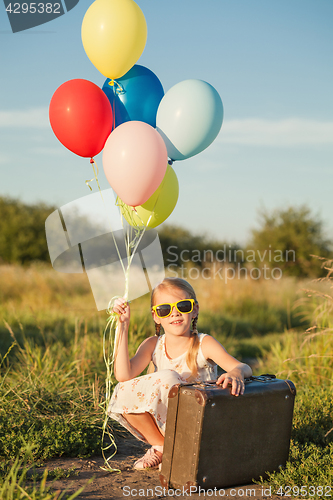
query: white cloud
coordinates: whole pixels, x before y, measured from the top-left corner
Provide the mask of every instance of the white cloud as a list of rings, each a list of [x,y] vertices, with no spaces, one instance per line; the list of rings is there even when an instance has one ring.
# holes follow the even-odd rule
[[[323,121],[306,119],[292,118],[281,120],[269,120],[257,118],[252,118],[248,119],[226,120],[223,124],[222,128],[217,140],[218,143],[227,144],[238,144],[253,146],[265,146],[282,147],[318,145],[333,145],[333,121]],[[50,128],[50,126],[47,107],[37,107],[24,110],[16,110],[0,111],[0,128],[34,128],[32,129]]]
[[[305,145],[333,145],[333,121],[321,121],[293,118],[276,121],[261,119],[245,119],[225,121],[223,125],[218,139],[220,143],[229,144],[238,144],[258,146],[266,146],[285,147]]]
[[[48,115],[48,107],[38,107],[36,108],[29,108],[25,110],[18,110],[0,111],[0,128],[46,128],[50,127]]]

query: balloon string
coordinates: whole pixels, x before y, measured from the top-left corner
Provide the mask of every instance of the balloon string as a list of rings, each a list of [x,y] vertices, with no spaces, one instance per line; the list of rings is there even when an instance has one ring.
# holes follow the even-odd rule
[[[112,311],[114,303],[117,297],[113,297],[109,303],[107,312],[110,314],[103,333],[103,356],[106,367],[106,393],[105,402],[100,405],[104,412],[104,419],[102,427],[102,444],[101,448],[102,454],[106,467],[99,467],[103,470],[111,472],[122,472],[118,469],[112,468],[109,462],[117,452],[117,446],[112,432],[109,431],[108,424],[108,408],[111,397],[113,383],[112,382],[113,366],[116,353],[117,341],[117,337],[115,328],[117,321],[117,314]],[[113,447],[114,449],[113,453],[106,459],[105,452]],[[109,438],[110,444],[106,446],[103,446],[106,433]],[[109,327],[108,346],[107,343],[107,331]],[[115,331],[113,336],[114,329]]]
[[[102,446],[102,453],[104,460],[105,468],[101,467],[104,470],[112,472],[120,472],[119,469],[112,468],[109,462],[113,458],[117,451],[117,447],[113,435],[109,432],[107,424],[109,417],[107,411],[111,399],[112,385],[112,378],[114,362],[117,354],[118,340],[116,324],[119,316],[113,312],[114,301],[119,297],[115,296],[110,300],[107,311],[109,315],[103,336],[103,355],[107,370],[106,385],[105,417],[103,424],[103,429],[102,444],[106,433],[109,437],[111,443],[105,447]],[[125,292],[124,297],[127,302],[129,290],[129,273],[131,264],[137,249],[142,239],[152,217],[158,200],[160,195],[159,195],[156,200],[152,211],[146,224],[143,224],[144,227],[136,227],[128,226],[125,240],[126,246],[127,262],[127,266],[125,274]],[[116,206],[130,208],[125,204],[117,196]],[[113,453],[106,459],[104,452],[110,449],[111,447],[115,447]],[[109,354],[107,354],[106,341],[106,336],[109,328]],[[123,215],[121,211],[122,226],[124,230]],[[132,240],[132,229],[136,234]],[[164,184],[165,176],[161,184]],[[137,212],[134,206],[133,211]],[[134,250],[131,252],[131,247]]]
[[[93,158],[91,158],[90,161],[90,163],[92,166],[94,174],[94,177],[91,179],[85,181],[85,183],[89,188],[92,192],[92,188],[89,183],[95,180],[100,191],[100,188],[98,178],[99,170],[97,164]],[[95,164],[96,166],[96,172],[95,169]]]
[[[117,352],[117,330],[116,328],[118,317],[113,311],[114,302],[117,297],[113,297],[108,304],[107,312],[109,315],[103,334],[103,356],[106,367],[106,381],[105,379],[106,393],[105,402],[100,405],[104,413],[104,419],[102,427],[102,431],[101,450],[104,461],[104,465],[101,469],[111,472],[121,472],[120,470],[112,467],[109,462],[117,452],[117,447],[114,436],[108,425],[109,416],[108,415],[108,409],[111,397],[113,386],[113,370],[114,362]],[[129,293],[129,273],[133,258],[144,234],[146,228],[136,228],[134,239],[132,237],[132,226],[130,235],[128,227],[125,237],[125,242],[127,261],[127,265],[126,270],[110,223],[111,232],[114,244],[124,273],[125,283],[125,291],[124,296],[126,301]],[[93,158],[89,161],[92,165],[94,176],[91,180],[85,181],[91,191],[92,189],[89,183],[95,180],[103,202],[105,204],[102,193],[98,180],[98,174],[99,172],[97,164]],[[113,100],[113,131],[115,127],[115,113],[116,99]],[[113,448],[113,452],[107,458],[104,453]],[[109,444],[104,446],[105,435],[109,437]],[[124,232],[123,216],[121,216],[122,227]],[[107,342],[107,332],[109,332]]]
[[[108,418],[107,411],[109,402],[111,398],[113,365],[114,361],[116,342],[116,337],[113,341],[112,330],[113,329],[117,320],[117,315],[111,313],[106,325],[103,336],[103,356],[107,371],[106,376],[106,396],[104,412],[104,420],[102,428],[102,444],[101,449],[104,462],[107,465],[108,469],[100,468],[113,472],[122,472],[118,469],[115,469],[110,466],[109,462],[117,452],[117,448],[113,433],[108,430]],[[95,176],[91,179],[85,182],[92,192],[92,188],[89,183],[95,180],[103,202],[104,204],[104,200],[98,179],[99,170],[97,164],[92,157],[90,161]],[[128,269],[125,269],[115,237],[110,222],[110,228],[114,243],[125,277],[125,282]],[[106,348],[106,333],[108,326],[110,327],[109,342],[109,349]],[[113,453],[106,459],[104,452],[113,447],[114,449]],[[104,446],[105,433],[107,434],[111,443],[105,447]],[[114,297],[109,303],[108,310],[112,310],[114,301],[118,297]],[[113,354],[110,360],[110,355],[106,355],[108,350],[114,353]],[[99,406],[103,408],[103,404]]]
[[[86,183],[90,189],[91,190],[92,190],[91,185],[90,187],[89,182],[91,182],[94,180],[96,181],[100,195],[104,204],[104,201],[101,189],[99,184],[98,177],[97,178],[99,171],[97,164],[93,158],[92,159],[91,157],[90,162],[92,165],[94,176],[91,180],[87,180]],[[119,249],[115,238],[113,232],[112,227],[110,222],[110,227],[113,240],[117,253],[120,262],[123,270],[124,274],[126,273],[122,258],[121,257]],[[96,166],[96,171],[95,168],[95,164]]]
[[[105,402],[99,405],[104,413],[104,419],[102,427],[101,450],[104,462],[107,468],[101,467],[102,470],[120,473],[122,470],[111,467],[109,462],[117,452],[117,447],[113,433],[109,430],[108,423],[108,415],[107,413],[112,391],[113,384],[112,379],[114,359],[116,352],[116,333],[113,338],[112,332],[115,327],[117,320],[117,315],[112,312],[114,300],[118,297],[114,297],[109,303],[108,307],[108,311],[110,315],[103,333],[103,356],[106,367],[106,378],[105,382],[106,388],[106,395]],[[92,189],[89,182],[96,181],[103,203],[105,204],[101,189],[99,184],[98,177],[99,170],[97,164],[93,158],[89,161],[92,165],[94,176],[91,180],[85,181],[91,191]],[[113,240],[125,277],[125,284],[128,282],[128,277],[129,265],[126,270],[114,235],[110,221],[109,222]],[[113,448],[113,453],[106,459],[105,452],[111,448]],[[106,334],[109,326],[109,346],[106,345]],[[108,436],[110,443],[106,446],[104,446],[104,440],[106,435]],[[124,287],[128,289],[128,284]]]
[[[121,473],[119,469],[112,468],[109,462],[113,458],[117,451],[117,446],[115,442],[113,434],[108,430],[108,421],[109,417],[108,412],[109,403],[110,403],[113,384],[112,378],[114,362],[117,354],[118,341],[117,330],[118,314],[113,311],[114,303],[118,296],[114,296],[109,302],[107,310],[109,317],[106,324],[103,335],[103,355],[107,373],[106,374],[106,393],[104,413],[104,417],[102,437],[102,455],[104,459],[104,463],[105,467],[101,467],[102,470]],[[137,247],[140,242],[141,238],[140,238],[133,252],[130,251],[132,242],[127,231],[127,237],[125,240],[127,259],[127,267],[125,273],[125,290],[124,297],[127,302],[129,290],[129,273],[131,264]],[[105,447],[103,445],[105,434],[107,434],[110,440],[110,444]],[[113,447],[114,449],[113,453],[106,459],[105,452]],[[108,347],[107,344],[107,331],[109,331],[108,340]],[[144,232],[142,230],[142,238]]]
[[[102,443],[106,433],[110,440],[110,444],[104,448],[102,444],[102,453],[105,466],[100,468],[104,470],[112,472],[120,472],[120,470],[112,468],[109,462],[113,458],[117,451],[117,447],[114,438],[113,434],[109,432],[108,425],[108,409],[111,398],[112,389],[113,385],[112,378],[114,362],[117,354],[118,340],[117,329],[116,325],[118,321],[118,315],[113,310],[114,302],[119,297],[115,296],[109,302],[107,310],[109,317],[107,321],[103,336],[103,356],[107,371],[106,380],[105,416],[103,426]],[[129,291],[129,273],[133,258],[154,213],[160,194],[158,194],[155,204],[146,224],[144,224],[134,206],[131,211],[136,213],[143,225],[143,227],[128,225],[125,240],[127,260],[127,267],[125,273],[125,292],[124,297],[127,302]],[[121,199],[117,196],[116,205],[129,212],[129,206],[123,203]],[[115,448],[113,452],[107,459],[104,453],[112,447]],[[124,231],[124,215],[120,209],[122,226]],[[109,331],[108,342],[109,349],[107,349],[107,331]],[[132,229],[136,234],[132,239]],[[165,180],[165,176],[163,177],[162,186]]]
[[[101,450],[104,461],[104,465],[101,469],[107,471],[120,473],[120,470],[112,467],[109,463],[117,452],[117,446],[112,431],[109,430],[108,422],[109,420],[108,409],[111,398],[113,386],[113,382],[112,378],[114,362],[117,354],[117,342],[118,344],[117,329],[118,315],[113,312],[114,302],[119,296],[115,296],[109,302],[107,310],[109,317],[106,324],[103,335],[103,356],[106,367],[106,378],[105,382],[106,388],[106,392],[105,403],[101,405],[104,412],[104,419],[102,427],[102,443]],[[112,234],[119,258],[121,262],[124,273],[125,283],[124,297],[127,302],[129,291],[129,274],[130,268],[134,255],[144,233],[141,229],[141,238],[137,239],[139,235],[135,235],[134,240],[129,234],[128,229],[125,238],[125,243],[127,259],[127,264],[126,271],[112,231]],[[104,447],[104,441],[106,434],[109,438],[110,443]],[[105,453],[113,447],[113,452],[106,458]],[[124,232],[123,219],[121,215],[121,220]],[[134,249],[131,251],[134,245]]]
[[[119,469],[112,468],[109,462],[117,452],[117,446],[112,431],[109,430],[108,421],[109,420],[108,409],[111,398],[113,383],[112,377],[115,358],[117,354],[117,342],[118,344],[117,329],[118,315],[113,312],[114,301],[118,297],[113,297],[108,304],[107,313],[109,317],[106,324],[103,335],[103,356],[106,367],[106,392],[105,403],[101,405],[104,411],[104,419],[102,429],[102,442],[101,449],[105,467],[101,467],[103,470],[120,473]],[[145,225],[134,207],[133,210],[137,215],[143,226],[143,227],[129,225],[125,234],[123,216],[121,212],[121,220],[124,234],[127,260],[127,265],[126,270],[122,259],[111,226],[111,232],[113,239],[124,274],[125,282],[125,290],[124,297],[127,302],[129,291],[129,274],[131,265],[137,249],[152,218],[159,196],[156,200],[152,211]],[[92,191],[92,188],[88,183],[95,179],[103,201],[104,202],[101,189],[98,180],[98,167],[93,158],[90,161],[92,165],[94,173],[94,178],[90,181],[86,181],[86,183]],[[113,104],[113,126],[112,131],[115,127],[116,93],[120,86],[116,89],[113,82],[114,97]],[[110,442],[107,446],[103,446],[106,433],[109,438]],[[125,205],[117,196],[116,205],[121,206]],[[113,448],[112,454],[107,458],[104,453]],[[163,185],[165,176],[161,184]],[[107,342],[107,332],[109,333]],[[134,238],[132,233],[134,229]]]
[[[125,266],[124,266],[122,257],[121,257],[120,253],[115,237],[113,233],[111,224],[110,223],[110,227],[113,240],[117,253],[119,260],[123,270],[125,277],[126,275]],[[113,123],[112,130],[114,130],[115,126],[115,107],[116,103],[114,97],[113,104],[113,108],[112,112],[113,116]],[[98,180],[95,174],[96,181],[98,186],[101,197],[104,203],[104,201],[101,189],[99,185]],[[113,86],[113,90],[114,88],[115,90],[114,83],[118,83],[114,80],[111,80],[108,84]],[[98,172],[98,168],[96,163],[97,172]],[[95,163],[93,159],[90,160],[94,162]],[[95,169],[94,168],[94,173],[95,173]],[[125,242],[126,244],[126,239]]]
[[[116,127],[116,96],[126,93],[126,92],[124,88],[117,80],[111,79],[108,83],[113,89],[113,94],[114,96],[112,104],[113,124],[112,129],[113,131]]]
[[[113,98],[112,115],[113,120],[112,131],[115,130],[116,126],[116,93],[115,86],[113,83]]]
[[[113,368],[116,344],[116,337],[113,339],[112,331],[114,328],[117,321],[117,316],[115,313],[111,312],[103,334],[103,356],[106,367],[106,378],[105,382],[106,386],[106,394],[105,403],[100,404],[99,406],[103,411],[104,415],[104,419],[102,427],[101,450],[104,461],[104,463],[108,468],[100,467],[102,470],[120,473],[121,469],[112,468],[109,462],[117,452],[117,447],[113,433],[108,429],[108,407],[111,397],[112,388],[113,384],[112,380]],[[92,191],[92,189],[89,182],[96,181],[103,203],[105,203],[98,180],[98,176],[99,170],[97,164],[92,157],[90,161],[94,174],[94,178],[85,182]],[[112,228],[110,221],[109,222],[114,244],[126,279],[126,271],[120,253]],[[114,451],[107,459],[104,452],[113,447]],[[118,297],[114,297],[109,303],[108,310],[112,311],[114,300]],[[108,327],[110,328],[109,333],[109,346],[106,345],[106,335]],[[105,435],[109,437],[110,443],[106,446],[104,446]],[[108,354],[113,352],[112,356]]]
[[[125,89],[124,88],[117,80],[111,79],[108,83],[108,85],[112,86],[115,94],[117,94],[117,95],[126,93]]]
[[[85,183],[89,188],[92,192],[92,188],[89,183],[95,180],[96,179],[96,175],[94,170],[94,177],[91,179],[85,181]],[[90,162],[91,163],[93,159],[91,157]]]

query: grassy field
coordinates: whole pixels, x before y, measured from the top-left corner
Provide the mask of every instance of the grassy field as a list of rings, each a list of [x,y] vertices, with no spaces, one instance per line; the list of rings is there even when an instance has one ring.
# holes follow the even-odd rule
[[[105,368],[102,349],[102,340],[106,319],[105,311],[97,312],[86,275],[69,275],[57,273],[48,265],[35,264],[27,268],[16,266],[0,266],[0,364],[0,497],[6,499],[25,498],[17,486],[15,496],[7,492],[19,481],[18,468],[26,470],[28,463],[39,462],[57,456],[89,456],[100,452],[103,415]],[[199,330],[213,335],[235,356],[243,360],[256,360],[255,374],[267,372],[277,374],[279,378],[289,378],[296,383],[298,394],[296,401],[290,457],[286,470],[270,475],[269,482],[274,487],[281,484],[297,487],[310,485],[323,486],[332,484],[333,442],[333,409],[332,394],[333,342],[332,283],[330,279],[308,282],[283,277],[281,280],[231,280],[226,286],[222,281],[198,279],[192,282],[200,303]],[[146,296],[131,302],[130,352],[134,353],[139,343],[147,336],[155,334],[149,310],[150,297]],[[55,498],[38,483],[30,487],[35,499]],[[320,497],[320,489],[312,497]]]

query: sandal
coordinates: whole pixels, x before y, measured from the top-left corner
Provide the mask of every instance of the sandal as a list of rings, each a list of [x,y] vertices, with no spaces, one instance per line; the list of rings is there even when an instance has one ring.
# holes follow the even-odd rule
[[[162,454],[156,450],[152,447],[151,447],[142,458],[139,459],[134,463],[133,468],[137,470],[142,470],[152,468],[159,468],[162,462]]]

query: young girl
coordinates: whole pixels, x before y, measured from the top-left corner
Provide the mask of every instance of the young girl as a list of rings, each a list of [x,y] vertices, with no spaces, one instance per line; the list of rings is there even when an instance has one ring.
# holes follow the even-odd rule
[[[227,353],[223,346],[210,335],[199,333],[196,328],[198,317],[199,307],[194,290],[188,282],[179,278],[165,278],[153,291],[151,299],[152,315],[155,323],[156,335],[148,338],[142,342],[133,358],[129,360],[128,347],[128,332],[130,316],[130,306],[122,299],[117,299],[113,309],[120,316],[117,329],[118,339],[114,368],[115,377],[119,382],[115,388],[108,409],[108,415],[118,421],[139,439],[152,446],[143,457],[135,462],[134,469],[158,468],[162,459],[169,389],[175,384],[189,382],[214,380],[225,389],[231,383],[231,392],[235,397],[244,393],[244,378],[251,376],[252,370],[248,365],[241,363]],[[139,376],[148,365],[152,361],[155,372]],[[226,371],[217,380],[217,364]],[[161,325],[165,334],[160,335]]]

